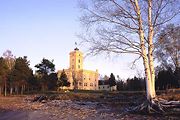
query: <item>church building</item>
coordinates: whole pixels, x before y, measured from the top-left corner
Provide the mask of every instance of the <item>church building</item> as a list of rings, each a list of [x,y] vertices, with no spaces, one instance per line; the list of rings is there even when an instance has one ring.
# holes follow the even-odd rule
[[[70,85],[69,87],[65,87],[65,89],[69,89],[71,90],[75,89],[86,90],[98,90],[98,83],[99,75],[98,70],[94,71],[88,70],[83,69],[83,53],[77,48],[75,48],[74,51],[70,52],[69,57],[70,57],[70,61],[68,62],[70,62],[69,67],[68,69],[64,69],[65,72],[67,76],[70,83]],[[58,72],[58,76],[59,78],[63,70],[59,70]]]

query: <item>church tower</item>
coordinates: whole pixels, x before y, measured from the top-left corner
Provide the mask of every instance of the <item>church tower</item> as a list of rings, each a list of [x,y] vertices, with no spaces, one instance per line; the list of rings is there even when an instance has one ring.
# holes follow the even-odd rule
[[[79,51],[79,50],[77,47],[73,50],[75,51],[70,52],[69,56],[70,54],[70,70],[75,71],[82,70],[83,68],[83,53]]]

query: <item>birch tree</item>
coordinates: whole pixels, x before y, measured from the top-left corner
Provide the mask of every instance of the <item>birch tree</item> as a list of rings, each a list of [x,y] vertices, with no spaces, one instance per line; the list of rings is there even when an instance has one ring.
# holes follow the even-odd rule
[[[170,67],[174,70],[175,70],[180,67],[180,26],[177,26],[173,24],[168,24],[167,26],[162,29],[158,36],[157,42],[156,47],[157,45],[157,48],[155,52],[155,54],[160,62],[162,67],[165,69],[168,69]]]
[[[6,65],[8,69],[8,75],[10,73],[13,68],[15,63],[15,59],[11,51],[10,50],[6,50],[3,54],[3,55],[5,62]],[[5,97],[7,94],[7,82],[8,78],[7,75],[5,79],[4,77],[5,84],[4,82],[4,90],[5,88],[4,93]]]
[[[170,21],[176,16],[177,16],[180,10],[180,0],[91,0],[85,3],[82,0],[80,3],[80,7],[83,12],[83,14],[80,19],[81,23],[85,28],[85,33],[81,37],[85,43],[90,43],[89,52],[95,55],[101,53],[130,54],[135,54],[137,57],[134,62],[141,58],[143,62],[146,79],[146,88],[147,102],[139,108],[141,109],[147,108],[149,112],[150,111],[155,110],[152,106],[157,106],[158,110],[155,111],[163,111],[159,105],[155,103],[156,99],[155,84],[154,56],[153,55],[155,38],[157,33],[163,24],[165,24]]]

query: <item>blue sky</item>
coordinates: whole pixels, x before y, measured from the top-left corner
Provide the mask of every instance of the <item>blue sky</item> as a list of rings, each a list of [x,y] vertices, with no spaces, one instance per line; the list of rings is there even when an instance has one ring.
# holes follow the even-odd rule
[[[12,51],[13,55],[17,57],[22,56],[28,56],[28,60],[30,60],[31,67],[35,71],[34,65],[40,63],[43,57],[50,60],[54,59],[54,62],[56,66],[56,70],[66,68],[68,68],[69,64],[69,52],[73,50],[75,46],[74,43],[79,41],[76,35],[81,31],[81,27],[78,18],[81,14],[77,6],[77,0],[0,0],[0,56],[8,49]],[[85,69],[89,69],[93,70],[98,69],[100,74],[105,74],[110,75],[111,71],[116,75],[118,75],[122,78],[132,77],[137,74],[137,70],[131,70],[130,66],[133,59],[129,59],[129,56],[123,56],[117,57],[107,58],[103,56],[87,57],[84,61],[84,65]],[[143,71],[142,64],[137,66],[139,72]],[[85,53],[86,48],[82,46],[78,47]]]

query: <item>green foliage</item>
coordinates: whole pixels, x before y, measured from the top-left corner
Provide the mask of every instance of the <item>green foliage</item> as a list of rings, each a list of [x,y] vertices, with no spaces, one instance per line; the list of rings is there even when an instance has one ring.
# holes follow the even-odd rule
[[[70,85],[70,82],[68,82],[68,79],[66,74],[64,70],[63,70],[59,79],[57,82],[57,86],[59,87],[68,86]]]
[[[7,69],[6,68],[7,72],[6,70],[6,75],[2,76],[5,78],[3,78],[4,86],[4,95],[6,96],[7,95],[8,83],[9,82],[8,79],[10,73],[14,66],[15,61],[14,63],[15,60],[11,51],[10,50],[6,50],[3,54],[4,64],[6,65]]]
[[[32,91],[36,90],[39,91],[40,89],[40,80],[38,80],[38,78],[36,76],[32,75],[32,76],[28,81],[29,86],[29,90]]]
[[[58,81],[57,73],[51,73],[48,77],[48,90],[56,90],[57,86],[57,79]]]
[[[141,78],[137,78],[135,75],[135,77],[131,79],[127,79],[126,84],[126,88],[124,89],[128,90],[135,91],[145,90],[145,79]]]
[[[11,79],[15,80],[12,82],[16,82],[18,84],[23,83],[27,83],[29,78],[32,77],[32,73],[33,73],[32,69],[29,68],[29,61],[28,61],[26,56],[22,57],[24,58],[21,57],[17,58],[15,62],[14,68],[12,70],[10,76],[11,74]]]
[[[172,88],[177,88],[178,86],[178,79],[176,79],[176,76],[178,76],[177,72],[173,73],[172,69],[170,68],[167,69],[169,70],[163,70],[159,71],[158,75],[156,77],[156,88],[160,90],[164,90]]]
[[[118,81],[117,82],[117,90],[120,91],[126,89],[124,88],[125,84],[124,81],[120,80]]]
[[[8,75],[8,68],[6,64],[5,63],[5,59],[1,57],[0,60],[0,85],[2,85],[6,76]]]
[[[128,91],[141,91],[145,90],[145,79],[141,78],[139,78],[135,76],[135,77],[130,79],[129,77],[126,81],[127,82],[125,82],[121,80],[117,81],[117,90],[122,91],[122,90],[125,91],[123,90]]]
[[[48,89],[49,77],[49,75],[55,71],[55,64],[54,66],[53,61],[49,61],[48,59],[43,58],[43,59],[40,64],[35,65],[35,67],[39,70],[35,71],[37,72],[37,76],[40,81],[41,87],[43,91],[47,89]]]
[[[110,87],[111,87],[116,85],[115,75],[114,77],[113,73],[110,74],[109,83]]]
[[[53,60],[52,62],[47,59],[43,58],[43,59],[40,64],[35,65],[35,67],[39,70],[35,71],[41,75],[47,75],[55,71],[55,65],[53,64]]]
[[[178,82],[179,89],[180,87],[180,67],[177,67],[174,72],[175,80],[176,81]]]
[[[32,70],[29,66],[29,61],[28,61],[26,56],[25,56],[23,57],[16,58],[14,66],[11,70],[9,74],[8,81],[9,79],[10,90],[11,88],[10,94],[14,93],[13,92],[14,87],[15,89],[15,93],[18,94],[19,92],[20,89],[21,91],[21,93],[22,95],[25,90],[25,87],[23,86],[28,86],[30,85],[29,80],[30,82],[30,78],[31,80],[33,76],[33,72]]]
[[[23,57],[13,58],[12,57],[11,51],[7,51],[3,54],[4,58],[0,56],[0,87],[3,88],[3,92],[6,93],[5,91],[10,92],[10,94],[15,94],[13,93],[19,94],[19,90],[21,90],[22,95],[26,90],[26,92],[35,91],[39,91],[40,89],[47,90],[46,88],[48,88],[48,90],[56,90],[57,78],[57,74],[55,73],[53,73],[55,69],[55,65],[50,61],[46,59],[43,59],[41,63],[36,65],[37,69],[38,68],[36,76],[33,75],[33,70],[29,67],[29,63],[31,62],[28,61],[26,56]],[[5,88],[6,86],[6,90]]]

